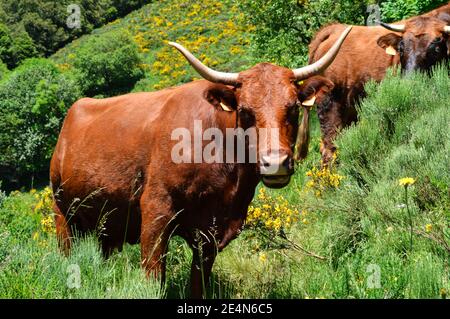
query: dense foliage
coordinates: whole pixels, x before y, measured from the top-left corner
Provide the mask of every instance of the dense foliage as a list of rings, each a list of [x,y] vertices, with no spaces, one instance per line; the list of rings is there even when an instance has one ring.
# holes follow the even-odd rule
[[[72,69],[79,84],[85,96],[94,96],[98,95],[109,96],[122,94],[131,91],[137,81],[141,79],[144,75],[142,67],[142,59],[138,49],[138,45],[134,41],[127,33],[120,31],[101,35],[94,35],[88,39],[76,53],[68,56],[68,67]]]
[[[382,17],[384,21],[389,22],[397,21],[402,20],[409,17],[417,15],[421,13],[430,11],[435,8],[441,5],[448,3],[448,0],[386,0],[381,3],[382,13]]]
[[[67,22],[75,11],[68,6],[75,2],[68,0],[3,0],[0,4],[0,59],[11,68],[16,66],[27,57],[48,56],[67,43],[83,34],[87,33],[111,20],[124,15],[150,1],[151,0],[134,0],[130,1],[120,0],[102,0],[98,1],[88,0],[81,0],[76,2],[80,9],[80,28],[69,27]]]
[[[54,64],[47,60],[41,59],[31,59],[15,70],[5,80],[0,83],[0,150],[0,167],[1,179],[7,180],[16,178],[18,174],[39,172],[47,167],[64,117],[68,108],[81,94],[80,90],[75,81],[67,75],[62,73]]]

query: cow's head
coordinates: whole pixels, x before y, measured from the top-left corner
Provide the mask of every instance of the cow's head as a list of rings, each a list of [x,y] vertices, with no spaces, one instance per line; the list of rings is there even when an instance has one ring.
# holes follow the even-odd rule
[[[305,101],[318,99],[334,85],[324,78],[316,75],[321,73],[332,63],[352,27],[348,27],[340,38],[324,57],[312,65],[293,70],[267,63],[262,63],[240,73],[226,73],[213,70],[204,65],[187,50],[177,43],[169,43],[181,52],[197,72],[204,78],[212,82],[226,84],[230,91],[224,94],[229,102],[231,94],[235,102],[226,103],[231,110],[237,112],[238,124],[244,129],[254,127],[258,135],[258,169],[264,183],[267,187],[278,188],[287,186],[294,171],[293,151],[295,146],[298,127],[299,108]],[[278,136],[274,142],[273,136],[266,133],[276,131]]]
[[[378,39],[378,45],[394,55],[399,53],[402,70],[408,72],[416,70],[428,71],[434,65],[450,57],[450,27],[444,19],[440,19],[428,17],[418,17],[407,22],[403,25],[393,25],[381,23],[382,26],[397,33],[390,33]]]

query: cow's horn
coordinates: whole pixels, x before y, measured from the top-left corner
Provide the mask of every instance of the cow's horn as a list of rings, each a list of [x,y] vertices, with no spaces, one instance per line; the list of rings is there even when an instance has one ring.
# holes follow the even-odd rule
[[[385,28],[391,31],[397,32],[401,32],[401,33],[405,32],[406,28],[406,26],[404,25],[399,25],[389,24],[382,22],[380,22],[380,25]]]
[[[448,34],[450,34],[450,26],[445,26],[444,28],[444,32]]]
[[[215,83],[221,83],[229,85],[237,85],[238,73],[228,73],[216,71],[206,66],[196,58],[196,57],[180,44],[172,42],[167,43],[174,47],[184,55],[184,56],[195,70],[205,79]]]
[[[293,70],[295,76],[297,80],[302,80],[321,73],[333,62],[339,51],[343,43],[347,36],[350,32],[353,26],[348,26],[345,30],[340,37],[329,51],[320,59],[316,62],[312,64],[305,67]]]

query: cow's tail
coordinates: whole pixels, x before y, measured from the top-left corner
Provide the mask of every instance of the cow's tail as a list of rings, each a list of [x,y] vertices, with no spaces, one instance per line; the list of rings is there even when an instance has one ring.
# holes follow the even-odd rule
[[[307,106],[303,106],[303,112],[302,121],[298,131],[296,146],[296,153],[294,157],[295,160],[298,161],[304,160],[307,156],[309,147],[310,135],[310,114],[311,108]]]
[[[337,24],[333,24],[324,27],[317,32],[315,36],[311,42],[309,46],[309,65],[315,62],[321,57],[316,57],[317,50],[318,50],[321,44],[329,38],[332,34],[336,32],[337,27],[339,26],[344,27],[341,25]]]

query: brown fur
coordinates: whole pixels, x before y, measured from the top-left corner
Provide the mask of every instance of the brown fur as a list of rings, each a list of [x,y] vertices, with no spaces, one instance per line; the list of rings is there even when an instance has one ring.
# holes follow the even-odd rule
[[[171,141],[171,132],[176,128],[188,128],[192,133],[194,120],[202,120],[204,130],[210,127],[219,128],[223,133],[228,128],[247,125],[242,114],[248,112],[255,118],[255,127],[280,127],[280,152],[292,156],[298,126],[296,118],[289,115],[293,112],[298,115],[298,101],[303,99],[302,91],[311,92],[310,82],[316,92],[331,83],[320,77],[315,77],[298,86],[291,70],[264,63],[240,74],[239,85],[235,88],[202,80],[153,93],[135,93],[107,99],[81,99],[71,107],[64,122],[52,160],[50,174],[54,195],[57,232],[61,248],[66,254],[71,250],[71,237],[97,231],[103,252],[107,256],[116,248],[121,249],[125,242],[133,244],[140,242],[142,263],[148,274],[160,275],[164,281],[166,251],[171,235],[178,235],[185,239],[193,251],[191,274],[191,291],[193,298],[202,296],[203,279],[207,282],[216,254],[240,233],[257,184],[261,178],[257,164],[175,164],[171,158],[171,149],[178,141]],[[227,113],[219,107],[221,101],[237,111]]]

